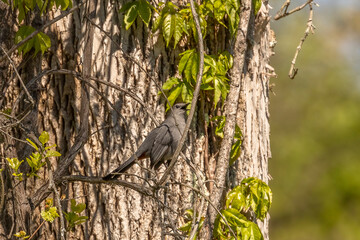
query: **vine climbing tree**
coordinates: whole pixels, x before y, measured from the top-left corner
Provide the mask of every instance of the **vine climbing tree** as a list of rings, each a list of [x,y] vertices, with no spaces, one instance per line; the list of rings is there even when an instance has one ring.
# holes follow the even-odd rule
[[[0,67],[2,71],[0,110],[1,156],[0,235],[7,238],[75,239],[268,239],[268,213],[272,198],[268,182],[268,160],[271,156],[269,136],[269,79],[275,73],[269,62],[275,42],[269,23],[269,6],[266,0],[235,0],[171,1],[163,2],[142,0],[128,1],[23,0],[11,1],[2,0],[0,14],[2,18]],[[105,181],[100,178],[117,166],[133,153],[150,130],[157,126],[176,101],[190,103],[186,133],[183,138],[184,152],[180,154],[181,145],[168,167],[163,165],[156,173],[149,169],[149,161],[140,162],[117,180]]]

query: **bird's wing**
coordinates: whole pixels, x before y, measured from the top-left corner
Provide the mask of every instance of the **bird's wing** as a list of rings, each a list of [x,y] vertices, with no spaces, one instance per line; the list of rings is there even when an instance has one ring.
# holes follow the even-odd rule
[[[151,167],[155,166],[156,169],[162,162],[166,156],[170,153],[171,149],[172,137],[170,133],[169,126],[166,124],[161,124],[157,129],[157,134],[152,146],[150,154],[151,166]]]

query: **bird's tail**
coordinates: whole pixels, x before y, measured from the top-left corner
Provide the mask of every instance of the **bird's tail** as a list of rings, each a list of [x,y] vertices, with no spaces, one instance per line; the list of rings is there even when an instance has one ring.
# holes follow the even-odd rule
[[[114,170],[109,174],[103,177],[103,180],[112,180],[116,179],[121,175],[118,173],[122,173],[126,171],[133,165],[134,165],[136,158],[137,157],[133,156],[131,157],[117,168]]]

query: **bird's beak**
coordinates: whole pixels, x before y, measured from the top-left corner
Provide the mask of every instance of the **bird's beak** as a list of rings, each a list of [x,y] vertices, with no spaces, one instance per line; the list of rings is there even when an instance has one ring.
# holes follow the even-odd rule
[[[185,105],[181,108],[183,109],[187,109],[187,106],[191,104],[189,103],[185,103],[187,104],[183,104]]]

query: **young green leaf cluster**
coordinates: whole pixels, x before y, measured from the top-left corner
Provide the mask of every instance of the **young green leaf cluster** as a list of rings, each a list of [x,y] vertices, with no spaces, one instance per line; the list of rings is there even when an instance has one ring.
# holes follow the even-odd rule
[[[151,11],[154,9],[158,14],[158,16],[154,22],[152,30],[155,32],[161,28],[161,31],[167,46],[169,46],[170,41],[174,39],[174,49],[184,35],[190,36],[191,31],[196,42],[198,39],[194,21],[191,13],[191,9],[189,4],[180,7],[168,0],[165,4],[160,1],[158,8],[154,8],[147,0],[138,0],[136,1],[127,3],[119,10],[124,13],[124,20],[125,28],[129,29],[136,19],[139,16],[148,27],[151,17]],[[203,3],[197,6],[197,11],[199,15],[200,22],[200,26],[203,36],[205,37],[207,33],[208,23],[210,18],[215,19],[220,24],[229,29],[231,35],[235,35],[239,21],[240,0],[205,0]],[[225,22],[229,23],[226,26]]]
[[[265,219],[272,203],[272,194],[271,190],[267,184],[259,179],[252,177],[243,180],[240,185],[235,187],[227,194],[226,203],[226,207],[221,212],[225,220],[219,215],[216,218],[214,229],[214,236],[218,239],[234,239],[226,223],[226,221],[235,234],[237,238],[248,240],[248,239],[259,240],[263,239],[262,233],[256,224],[248,219],[244,214],[248,213],[250,210],[255,214],[257,219],[261,220]]]
[[[181,58],[179,64],[179,72],[182,76],[182,79],[174,77],[169,78],[162,86],[163,90],[167,91],[169,102],[173,105],[176,100],[181,96],[182,102],[191,103],[196,82],[196,77],[198,73],[199,55],[193,48],[180,54]],[[233,65],[233,57],[226,51],[216,56],[212,55],[205,55],[204,60],[204,69],[201,87],[201,91],[212,91],[214,107],[216,108],[217,104],[220,100],[224,101],[228,93],[229,89],[228,79],[226,75],[228,71]]]
[[[79,225],[85,222],[89,218],[86,216],[80,216],[80,213],[84,211],[86,207],[86,204],[84,203],[76,203],[75,199],[71,199],[71,205],[70,207],[71,211],[69,212],[65,212],[63,211],[65,217],[68,222],[68,225],[67,230],[73,230],[76,225]]]
[[[53,199],[51,198],[47,198],[46,201],[45,210],[41,211],[40,215],[45,221],[52,222],[56,219],[55,218],[59,217],[59,215],[55,206],[53,206]]]
[[[26,139],[32,146],[36,151],[29,156],[31,158],[26,158],[26,159],[28,163],[31,168],[31,173],[27,174],[27,176],[32,177],[30,176],[40,177],[36,174],[40,168],[45,165],[45,158],[52,157],[57,157],[61,156],[61,154],[55,150],[50,149],[56,147],[56,143],[50,146],[45,147],[45,145],[49,140],[49,134],[45,131],[43,131],[39,137],[39,140],[42,145],[41,149],[33,142],[29,139]]]
[[[14,172],[12,175],[16,177],[17,180],[22,181],[23,179],[23,173],[19,172],[19,168],[22,162],[25,162],[23,161],[24,160],[20,161],[16,158],[6,158],[6,160],[7,160],[10,167],[11,168],[15,171]]]
[[[14,236],[20,238],[24,240],[25,239],[29,238],[30,236],[31,235],[27,235],[25,231],[20,231],[16,233],[15,232]]]
[[[129,2],[124,5],[120,10],[120,12],[124,12],[124,22],[126,30],[128,30],[136,19],[139,16],[146,25],[147,27],[151,19],[151,12],[153,8],[153,7],[148,1],[144,0],[139,0],[137,1]]]
[[[50,146],[45,147],[45,145],[49,140],[49,134],[45,131],[43,131],[39,137],[39,140],[42,145],[41,149],[32,141],[30,139],[26,139],[36,151],[32,153],[29,157],[30,158],[26,158],[27,162],[31,168],[31,172],[26,175],[29,177],[34,176],[36,177],[40,177],[36,174],[40,168],[45,165],[45,158],[52,157],[57,157],[61,156],[61,154],[55,150],[50,149],[56,147],[56,143]],[[15,176],[17,180],[22,181],[23,179],[23,173],[19,172],[19,168],[22,163],[24,160],[20,161],[16,158],[5,158],[8,162],[10,168],[14,170],[13,176]]]

